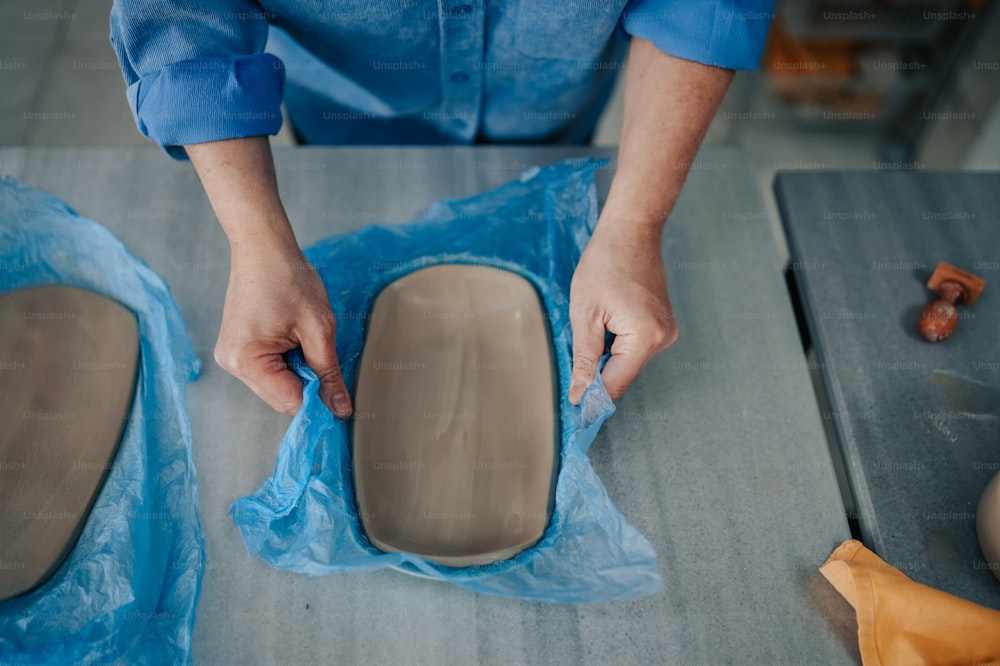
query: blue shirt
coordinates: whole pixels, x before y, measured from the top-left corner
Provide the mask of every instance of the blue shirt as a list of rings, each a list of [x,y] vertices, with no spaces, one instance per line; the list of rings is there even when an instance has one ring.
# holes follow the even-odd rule
[[[280,129],[282,99],[298,134],[305,142],[332,144],[408,144],[551,141],[584,142],[589,138],[618,71],[622,69],[629,35],[650,39],[660,50],[682,58],[732,69],[754,69],[760,56],[772,15],[772,0],[339,0],[116,0],[111,15],[111,39],[128,85],[128,98],[140,131],[176,157],[184,157],[183,144],[276,133]]]

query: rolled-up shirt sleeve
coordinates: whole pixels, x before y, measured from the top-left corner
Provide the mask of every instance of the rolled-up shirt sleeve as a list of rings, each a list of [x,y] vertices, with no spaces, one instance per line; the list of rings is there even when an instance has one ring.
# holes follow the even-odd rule
[[[281,126],[282,118],[280,109],[284,80],[283,64],[275,56],[263,53],[268,33],[267,15],[256,3],[240,0],[116,0],[111,13],[111,37],[127,86],[127,96],[139,130],[176,158],[185,158],[184,145],[227,139],[276,134]]]
[[[622,25],[629,35],[650,40],[663,52],[688,60],[730,69],[752,70],[756,68],[762,53],[773,14],[774,0],[629,0],[623,15]]]

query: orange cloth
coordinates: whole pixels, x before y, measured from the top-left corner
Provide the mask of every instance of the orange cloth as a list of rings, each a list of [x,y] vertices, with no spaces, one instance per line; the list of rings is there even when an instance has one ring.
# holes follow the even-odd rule
[[[882,560],[857,540],[848,540],[839,546],[820,569],[821,573],[856,610],[859,646],[864,666],[884,666],[932,664],[1000,664],[1000,613],[914,581]]]

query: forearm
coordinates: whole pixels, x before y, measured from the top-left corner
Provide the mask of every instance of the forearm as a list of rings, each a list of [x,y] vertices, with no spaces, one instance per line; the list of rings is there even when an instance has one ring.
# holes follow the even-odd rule
[[[266,137],[252,137],[185,146],[217,216],[230,242],[232,254],[229,282],[215,355],[218,365],[243,381],[260,397],[282,414],[293,415],[302,405],[302,382],[287,364],[283,355],[291,349],[300,348],[320,382],[319,397],[338,417],[345,418],[351,414],[351,401],[336,357],[336,324],[321,278],[304,259],[279,198],[272,156]]]
[[[298,246],[279,197],[270,146],[266,137],[249,137],[185,146],[218,219],[229,240],[233,253],[267,249],[291,249]]]
[[[732,71],[685,60],[665,54],[647,40],[634,38],[630,49],[625,84],[625,106],[616,173],[601,218],[619,224],[636,224],[661,229],[681,190],[688,171],[733,75]]]

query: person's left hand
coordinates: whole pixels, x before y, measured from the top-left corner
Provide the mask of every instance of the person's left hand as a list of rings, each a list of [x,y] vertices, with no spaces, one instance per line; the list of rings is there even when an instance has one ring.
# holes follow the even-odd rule
[[[620,398],[648,362],[677,339],[678,332],[668,294],[661,250],[661,229],[649,226],[602,219],[584,252],[573,276],[570,293],[570,318],[573,334],[573,366],[569,402],[578,405],[585,390],[593,382],[605,344],[605,330],[615,335],[610,357],[603,368],[601,380],[613,400]]]

